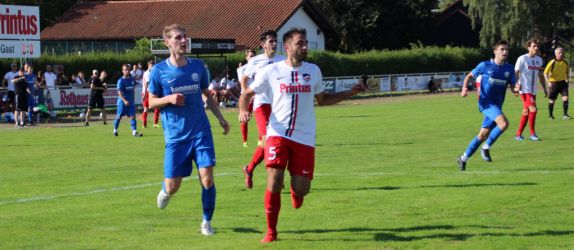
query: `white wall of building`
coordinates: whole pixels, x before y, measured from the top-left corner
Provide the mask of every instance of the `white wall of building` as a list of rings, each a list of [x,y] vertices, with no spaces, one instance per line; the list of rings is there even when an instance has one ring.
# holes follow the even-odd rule
[[[290,29],[293,27],[301,27],[307,29],[307,38],[309,42],[309,50],[325,50],[325,40],[324,33],[308,15],[301,6],[295,13],[278,31],[278,51],[284,54],[282,39],[283,35]]]

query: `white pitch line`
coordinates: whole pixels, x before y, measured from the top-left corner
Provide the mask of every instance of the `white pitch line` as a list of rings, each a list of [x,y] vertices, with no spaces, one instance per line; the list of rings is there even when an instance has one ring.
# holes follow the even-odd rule
[[[36,197],[24,198],[13,200],[4,201],[0,202],[0,206],[5,205],[12,204],[27,203],[39,201],[46,201],[53,200],[61,198],[73,197],[84,196],[102,193],[121,191],[130,190],[162,185],[161,181],[160,183],[149,183],[136,185],[119,187],[115,187],[103,189],[98,189],[86,192],[77,192],[57,195],[37,196]],[[184,178],[183,182],[192,179],[198,179],[197,175],[192,177]],[[229,173],[222,173],[220,174],[215,174],[216,177],[222,176],[233,175]]]

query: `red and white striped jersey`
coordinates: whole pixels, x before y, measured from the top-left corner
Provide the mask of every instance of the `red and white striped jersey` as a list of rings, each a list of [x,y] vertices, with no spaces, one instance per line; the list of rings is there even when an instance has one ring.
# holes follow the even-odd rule
[[[280,136],[308,146],[315,147],[316,131],[316,124],[314,108],[314,98],[316,94],[322,93],[324,89],[322,83],[322,74],[318,66],[314,64],[304,62],[300,67],[294,68],[287,65],[285,61],[281,61],[270,65],[266,67],[256,75],[255,80],[250,87],[255,93],[263,93],[268,91],[272,109],[269,123],[267,129],[267,136]]]

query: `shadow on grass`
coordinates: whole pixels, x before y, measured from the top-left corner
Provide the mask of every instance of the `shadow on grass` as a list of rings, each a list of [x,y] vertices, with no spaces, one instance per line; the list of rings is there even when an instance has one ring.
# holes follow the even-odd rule
[[[462,234],[448,234],[450,233],[433,234],[421,236],[400,236],[395,234],[389,233],[377,233],[373,236],[375,241],[412,241],[428,239],[441,239],[455,241],[463,241],[469,238],[474,237],[509,237],[521,237],[544,236],[565,236],[574,235],[574,230],[565,230],[561,231],[551,230],[546,230],[544,231],[534,232],[521,234],[519,233],[492,233]]]
[[[485,187],[508,186],[530,186],[539,185],[538,183],[528,182],[520,182],[518,183],[486,183],[464,184],[457,184],[435,185],[427,185],[411,187],[382,186],[380,187],[368,187],[346,188],[313,188],[312,191],[338,191],[345,190],[350,191],[373,190],[382,190],[389,191],[401,189],[418,188],[462,188],[481,187]]]
[[[528,182],[520,182],[516,183],[486,183],[466,184],[456,184],[436,185],[426,185],[415,187],[416,188],[458,188],[475,187],[479,187],[500,186],[531,186],[538,185],[538,183]]]
[[[263,232],[259,230],[252,228],[232,228],[232,231],[238,233],[253,233],[262,234]]]
[[[374,241],[398,241],[402,242],[409,241],[413,241],[429,239],[442,239],[450,241],[464,241],[473,237],[521,237],[544,236],[574,236],[574,230],[547,230],[535,232],[525,233],[485,232],[483,233],[450,233],[446,232],[416,236],[406,236],[398,235],[398,233],[405,233],[438,230],[452,230],[469,228],[488,229],[506,229],[511,230],[515,227],[483,226],[485,225],[465,225],[461,226],[445,225],[427,225],[423,226],[419,226],[395,228],[366,228],[362,227],[331,229],[318,229],[296,230],[283,231],[283,233],[306,234],[341,233],[374,233],[373,238]],[[340,240],[345,241],[354,239],[347,239],[341,238]],[[314,241],[318,239],[308,239]]]

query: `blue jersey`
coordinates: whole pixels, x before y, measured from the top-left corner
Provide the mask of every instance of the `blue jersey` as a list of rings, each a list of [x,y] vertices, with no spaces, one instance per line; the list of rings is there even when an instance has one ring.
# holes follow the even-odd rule
[[[183,94],[185,98],[185,106],[168,105],[160,109],[166,144],[187,141],[207,135],[211,135],[210,125],[206,114],[204,110],[204,103],[202,97],[202,91],[208,88],[208,74],[203,62],[199,60],[187,58],[188,62],[185,66],[178,67],[170,63],[169,58],[155,65],[150,72],[149,86],[148,91],[155,96],[162,97],[177,93]]]
[[[123,96],[130,104],[130,105],[134,105],[134,93],[135,83],[134,78],[130,77],[126,78],[122,77],[117,81],[117,90],[121,92]],[[124,105],[123,101],[119,96],[116,104],[120,105]]]
[[[502,65],[498,65],[492,60],[482,62],[471,72],[474,77],[477,78],[481,75],[479,99],[479,107],[481,110],[488,107],[490,105],[494,105],[501,108],[503,103],[508,85],[510,85],[513,89],[516,82],[514,67],[510,63],[505,63]]]
[[[32,93],[34,93],[36,79],[36,75],[33,73],[31,74],[24,74],[26,80],[29,88]]]

